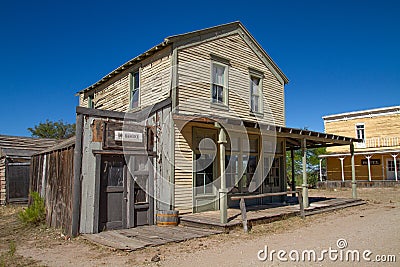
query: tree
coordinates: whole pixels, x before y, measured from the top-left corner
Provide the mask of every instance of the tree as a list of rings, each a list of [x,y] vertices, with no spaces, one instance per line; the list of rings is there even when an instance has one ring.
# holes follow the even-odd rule
[[[36,125],[32,128],[28,128],[32,135],[32,137],[45,138],[61,139],[65,139],[71,137],[75,135],[75,128],[76,130],[75,124],[71,124],[65,123],[61,120],[55,122],[48,120],[44,121],[46,122],[41,122],[37,125]]]
[[[307,163],[306,167],[307,173],[307,183],[312,186],[315,186],[318,180],[319,166],[319,160],[318,156],[326,153],[326,148],[322,147],[321,148],[307,149],[306,155]],[[296,184],[298,185],[302,184],[302,153],[301,149],[294,151],[294,167]],[[292,166],[291,153],[287,151],[287,174],[290,180],[292,176]],[[323,161],[322,166],[324,169],[325,165],[325,161]]]

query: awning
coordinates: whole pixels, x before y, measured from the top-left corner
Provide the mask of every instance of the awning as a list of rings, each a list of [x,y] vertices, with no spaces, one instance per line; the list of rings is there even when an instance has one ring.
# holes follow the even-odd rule
[[[301,149],[301,143],[305,138],[307,149],[323,147],[338,146],[349,145],[355,142],[362,142],[362,140],[354,138],[331,134],[324,133],[313,131],[266,124],[261,124],[257,122],[246,121],[233,118],[226,118],[213,115],[206,115],[208,116],[200,115],[173,114],[173,120],[200,122],[212,124],[216,122],[224,122],[225,125],[236,126],[242,125],[246,127],[262,129],[276,134],[276,137],[286,138],[286,146],[287,150],[296,150]]]

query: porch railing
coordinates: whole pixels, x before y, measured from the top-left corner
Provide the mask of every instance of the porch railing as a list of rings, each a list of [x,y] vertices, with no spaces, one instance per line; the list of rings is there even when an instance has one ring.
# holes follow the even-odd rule
[[[391,147],[400,146],[400,137],[392,136],[388,136],[390,137],[383,137],[367,138],[365,141],[365,147],[368,148],[374,148],[387,147]]]
[[[302,192],[301,190],[298,190],[294,191],[279,192],[273,193],[266,193],[254,195],[233,196],[232,195],[231,200],[240,200],[240,207],[241,211],[243,228],[246,233],[248,232],[247,214],[245,202],[245,199],[254,199],[267,197],[278,196],[282,196],[290,194],[297,194],[300,208],[300,215],[302,219],[303,217],[304,219],[305,215]]]

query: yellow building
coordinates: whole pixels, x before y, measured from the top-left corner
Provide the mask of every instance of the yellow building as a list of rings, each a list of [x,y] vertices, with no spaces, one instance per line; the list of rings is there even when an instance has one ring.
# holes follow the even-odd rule
[[[323,117],[325,130],[326,133],[353,137],[364,140],[362,143],[355,143],[355,159],[356,177],[358,181],[399,181],[399,171],[400,135],[399,131],[400,125],[400,106],[394,106],[346,113],[336,114]],[[327,149],[328,154],[320,156],[321,160],[326,159],[327,169],[327,180],[334,181],[342,181],[351,180],[351,162],[350,153],[347,147],[332,147]]]

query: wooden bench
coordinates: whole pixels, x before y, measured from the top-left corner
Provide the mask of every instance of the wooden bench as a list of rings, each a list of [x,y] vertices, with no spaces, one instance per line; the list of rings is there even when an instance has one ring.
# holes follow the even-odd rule
[[[294,191],[279,192],[273,193],[268,193],[253,195],[233,196],[232,195],[231,200],[240,200],[240,206],[242,218],[243,228],[245,232],[248,232],[247,214],[246,210],[245,199],[254,199],[267,197],[280,196],[291,194],[297,194],[300,207],[300,214],[301,218],[304,218],[305,216],[303,201],[302,192],[301,190],[298,190]]]

